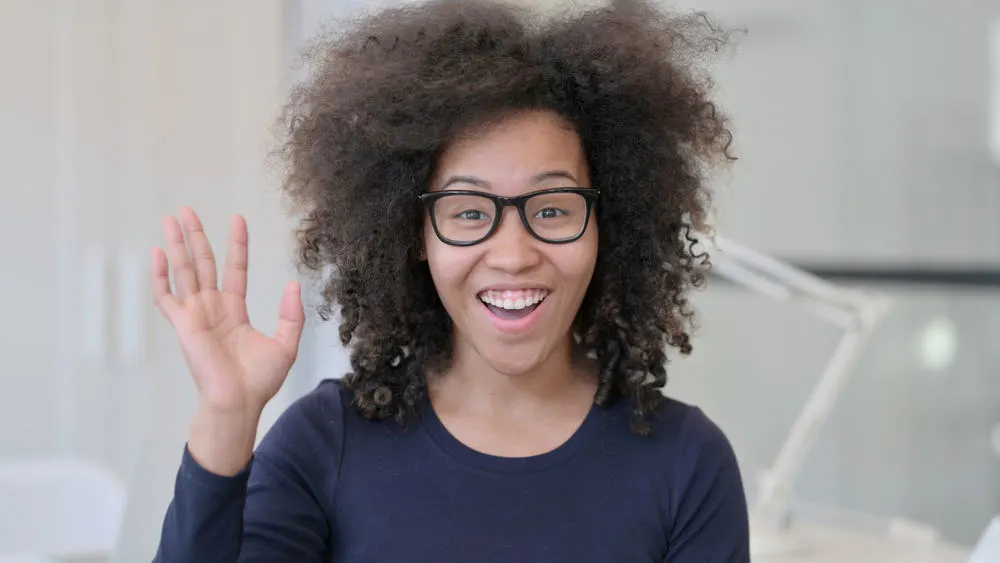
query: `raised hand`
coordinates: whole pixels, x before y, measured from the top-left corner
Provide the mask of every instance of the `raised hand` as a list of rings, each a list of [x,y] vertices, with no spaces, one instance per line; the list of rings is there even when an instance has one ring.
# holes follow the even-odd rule
[[[245,220],[237,215],[231,220],[221,290],[217,281],[215,257],[199,219],[192,209],[181,209],[181,223],[173,215],[164,219],[163,227],[168,250],[154,249],[152,262],[154,295],[157,307],[174,328],[198,391],[199,405],[189,447],[195,455],[195,441],[204,446],[201,457],[221,460],[215,464],[220,471],[232,470],[222,457],[248,458],[247,443],[235,445],[226,441],[253,442],[257,421],[265,405],[279,390],[296,358],[304,320],[299,284],[292,282],[286,287],[280,304],[278,325],[274,338],[263,334],[250,324],[246,303],[248,252],[248,238]],[[169,275],[172,267],[175,286],[172,290]],[[227,455],[221,450],[234,448],[238,450]]]

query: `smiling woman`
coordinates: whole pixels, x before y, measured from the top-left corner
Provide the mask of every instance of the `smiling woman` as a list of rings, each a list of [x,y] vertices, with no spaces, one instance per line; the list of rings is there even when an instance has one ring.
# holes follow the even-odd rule
[[[424,229],[421,242],[438,297],[452,322],[452,364],[448,370],[458,373],[476,373],[477,387],[502,387],[510,385],[507,376],[530,372],[569,373],[553,367],[572,365],[572,325],[592,279],[598,253],[597,217],[589,211],[598,194],[590,185],[588,165],[578,136],[569,124],[553,112],[536,110],[514,114],[488,132],[450,144],[441,156],[429,185],[431,191],[421,197],[428,205],[431,229]],[[550,378],[530,377],[554,387],[565,388]],[[596,378],[583,379],[593,396]]]
[[[285,291],[278,334],[270,339],[250,327],[245,312],[246,228],[234,218],[221,292],[217,289],[214,258],[193,210],[164,222],[169,251],[154,254],[158,304],[178,333],[201,397],[164,527],[158,561],[407,561],[727,562],[748,560],[747,511],[740,472],[727,438],[698,408],[664,397],[668,347],[690,354],[688,291],[702,282],[705,269],[692,245],[691,229],[705,230],[710,198],[706,174],[726,159],[730,138],[724,116],[708,98],[710,82],[695,64],[727,39],[700,16],[674,16],[639,0],[627,0],[542,23],[502,2],[441,0],[386,10],[315,42],[313,74],[298,87],[286,110],[287,193],[305,217],[299,233],[302,265],[311,272],[335,271],[325,287],[323,313],[341,309],[340,339],[352,349],[351,370],[342,380],[325,382],[286,411],[254,452],[256,421],[293,363],[304,318],[296,285]],[[174,267],[176,292],[167,280]]]

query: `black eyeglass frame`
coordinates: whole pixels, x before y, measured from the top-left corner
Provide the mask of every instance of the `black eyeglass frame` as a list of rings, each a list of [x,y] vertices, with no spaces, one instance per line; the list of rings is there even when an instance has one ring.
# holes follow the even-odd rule
[[[444,190],[420,194],[418,198],[425,206],[430,216],[432,227],[438,239],[448,245],[465,247],[482,243],[493,235],[498,230],[505,207],[515,207],[525,229],[533,238],[548,244],[567,244],[580,239],[586,232],[591,214],[600,194],[600,190],[596,188],[574,187],[563,187],[539,190],[514,197],[506,197],[475,190]],[[527,201],[533,197],[555,193],[575,193],[585,198],[586,210],[583,227],[578,234],[570,238],[553,240],[539,236],[531,227],[527,217],[525,208]],[[481,238],[471,241],[456,241],[443,236],[438,227],[433,207],[437,201],[450,195],[467,195],[483,197],[492,201],[495,207],[495,213],[491,227]]]

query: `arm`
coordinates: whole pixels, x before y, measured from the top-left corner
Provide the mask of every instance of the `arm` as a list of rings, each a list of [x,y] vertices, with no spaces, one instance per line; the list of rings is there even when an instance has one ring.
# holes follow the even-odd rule
[[[748,511],[742,479],[735,454],[726,436],[700,409],[693,408],[686,417],[680,439],[681,455],[672,489],[670,504],[667,508],[672,526],[668,531],[668,553],[664,563],[744,563],[750,561]]]
[[[160,544],[154,563],[182,563],[208,561],[223,563],[250,562],[325,562],[330,534],[330,525],[323,506],[333,490],[341,443],[340,434],[340,413],[330,412],[340,405],[324,398],[320,388],[297,402],[284,413],[265,437],[250,462],[235,475],[221,475],[210,471],[198,463],[189,448],[185,449],[175,485],[175,495],[165,517]],[[317,451],[330,452],[325,456],[314,455]]]
[[[314,454],[325,450],[308,431],[328,427],[328,417],[319,425],[309,418],[322,410],[301,401],[287,411],[253,456],[258,421],[265,406],[279,390],[295,361],[305,317],[298,283],[288,283],[282,296],[277,327],[273,338],[251,326],[246,301],[248,262],[248,235],[244,218],[232,217],[222,281],[218,280],[216,258],[196,212],[184,207],[180,221],[171,215],[163,219],[166,249],[154,248],[152,266],[155,305],[174,328],[198,392],[198,407],[175,488],[175,495],[166,516],[156,561],[163,563],[262,561],[320,561],[326,546],[327,523],[321,506],[324,474],[316,464],[333,462]]]

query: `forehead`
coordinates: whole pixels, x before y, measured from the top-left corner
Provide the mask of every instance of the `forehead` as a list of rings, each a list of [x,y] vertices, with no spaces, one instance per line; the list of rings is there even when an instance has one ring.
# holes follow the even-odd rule
[[[568,172],[579,185],[589,185],[589,177],[585,155],[580,138],[568,122],[551,112],[534,111],[515,114],[495,124],[472,131],[453,142],[443,153],[438,164],[432,189],[438,189],[454,176],[473,177],[482,181],[486,188],[498,192],[519,192],[539,184],[567,184],[567,179],[551,176],[539,182],[535,177],[547,171],[560,170]]]

